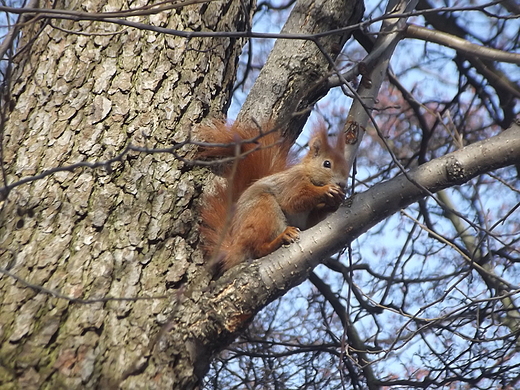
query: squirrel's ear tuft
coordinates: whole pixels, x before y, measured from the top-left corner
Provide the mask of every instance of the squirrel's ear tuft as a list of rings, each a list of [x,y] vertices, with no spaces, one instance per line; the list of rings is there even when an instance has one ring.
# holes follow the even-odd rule
[[[330,147],[328,143],[326,130],[324,127],[316,131],[309,142],[310,152],[315,157],[327,150]]]
[[[322,141],[319,136],[316,136],[312,138],[309,143],[311,154],[315,157],[319,155],[322,148]]]

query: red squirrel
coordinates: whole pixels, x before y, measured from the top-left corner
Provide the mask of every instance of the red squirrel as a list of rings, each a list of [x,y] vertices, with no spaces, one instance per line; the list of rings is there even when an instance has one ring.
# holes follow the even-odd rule
[[[327,132],[324,126],[315,132],[309,142],[309,152],[297,163],[293,163],[289,144],[278,131],[263,132],[257,127],[216,123],[199,130],[202,138],[209,143],[219,144],[219,146],[203,148],[201,154],[206,157],[235,157],[239,159],[225,168],[226,185],[217,184],[215,191],[204,196],[201,214],[202,221],[201,232],[206,255],[212,259],[217,275],[246,260],[260,258],[269,254],[285,244],[289,244],[299,239],[299,232],[316,224],[338,208],[345,196],[344,190],[349,172],[349,167],[344,155],[345,137],[343,132],[336,140],[334,145],[329,144]]]

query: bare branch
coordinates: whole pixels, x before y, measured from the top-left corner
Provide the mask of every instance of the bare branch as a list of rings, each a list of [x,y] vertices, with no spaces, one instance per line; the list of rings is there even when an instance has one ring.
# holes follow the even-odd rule
[[[436,43],[449,47],[470,56],[487,59],[495,61],[520,64],[520,54],[509,52],[474,44],[466,40],[444,32],[432,30],[427,28],[411,24],[408,24],[405,29],[404,33],[406,37],[413,38]]]

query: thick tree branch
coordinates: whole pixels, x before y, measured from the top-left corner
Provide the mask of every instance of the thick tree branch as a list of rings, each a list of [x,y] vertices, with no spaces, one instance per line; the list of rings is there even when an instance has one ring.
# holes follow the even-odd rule
[[[344,206],[336,213],[315,227],[302,233],[300,242],[277,252],[258,262],[260,274],[270,295],[274,299],[307,278],[309,272],[325,258],[336,252],[375,225],[393,214],[426,196],[426,190],[433,193],[445,188],[462,184],[475,177],[492,170],[518,163],[520,159],[520,125],[514,124],[511,128],[494,137],[468,146],[462,149],[431,161],[393,179],[375,186],[369,190],[354,196],[350,207]]]
[[[332,67],[325,56],[313,41],[319,41],[315,34],[337,30],[356,23],[361,19],[364,10],[362,1],[347,2],[342,0],[326,1],[302,0],[297,3],[281,32],[281,37],[297,33],[314,35],[313,40],[292,41],[278,39],[268,59],[242,107],[237,121],[244,122],[256,121],[263,124],[268,122],[289,127],[286,131],[291,139],[295,139],[303,127],[313,104],[327,93],[330,87],[327,82],[328,72]],[[336,35],[322,36],[319,40],[320,45],[332,59],[336,58],[350,34],[351,29]]]
[[[192,334],[194,338],[202,337],[215,340],[202,353],[219,350],[224,347],[245,328],[256,313],[267,305],[307,279],[313,268],[331,255],[347,245],[376,224],[402,209],[432,193],[456,185],[460,185],[477,176],[493,170],[520,162],[520,125],[516,124],[511,128],[494,137],[475,143],[455,152],[433,160],[388,181],[376,185],[364,193],[355,194],[350,205],[345,205],[323,222],[301,234],[301,240],[266,257],[255,261],[251,264],[242,264],[231,269],[214,283],[206,299],[201,301],[201,309],[206,325],[198,328],[203,331],[203,335]]]

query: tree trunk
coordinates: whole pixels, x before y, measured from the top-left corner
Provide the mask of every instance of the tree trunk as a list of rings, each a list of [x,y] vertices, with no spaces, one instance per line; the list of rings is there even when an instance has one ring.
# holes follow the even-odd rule
[[[187,169],[186,163],[170,154],[129,152],[113,164],[64,170],[16,187],[15,182],[56,167],[66,167],[79,162],[104,162],[121,153],[130,144],[150,148],[168,147],[188,140],[193,126],[209,115],[219,115],[227,110],[243,40],[228,38],[183,38],[106,23],[86,21],[76,22],[56,19],[27,26],[20,44],[22,51],[12,80],[11,109],[3,135],[3,165],[11,191],[5,192],[0,217],[0,257],[4,275],[0,281],[0,388],[42,388],[56,389],[93,388],[194,388],[207,369],[207,360],[192,352],[197,346],[187,340],[188,329],[180,329],[168,319],[172,313],[191,313],[187,300],[178,300],[184,283],[196,280],[203,289],[208,281],[199,250],[195,208],[205,171]],[[234,1],[216,1],[137,18],[143,23],[185,31],[242,31],[250,26],[252,4]],[[57,6],[68,10],[99,12],[123,9],[125,3],[94,1],[86,3],[75,1]],[[172,327],[178,331],[169,344],[161,343],[160,336]],[[190,156],[193,148],[177,149],[179,157]]]
[[[237,60],[243,41],[225,37],[187,38],[110,23],[92,21],[96,13],[122,9],[124,3],[93,1],[56,6],[63,9],[90,12],[90,17],[68,14],[69,21],[57,17],[37,20],[25,27],[9,95],[3,96],[2,110],[10,110],[6,125],[1,134],[3,186],[0,230],[0,388],[27,389],[125,388],[197,389],[213,355],[231,342],[261,308],[307,277],[311,269],[334,250],[340,248],[374,224],[431,191],[455,185],[495,168],[519,162],[518,127],[490,140],[470,146],[360,194],[325,223],[303,233],[301,242],[256,263],[238,266],[212,284],[198,248],[196,204],[208,171],[189,167],[183,159],[194,155],[189,143],[193,127],[207,117],[217,117],[226,112],[236,72]],[[270,118],[274,123],[290,122],[296,110],[302,111],[291,127],[299,128],[309,106],[330,87],[322,76],[331,72],[330,64],[310,42],[300,45],[315,61],[289,54],[295,44],[277,44],[260,84],[255,87],[242,116],[245,120]],[[180,31],[212,32],[249,30],[253,3],[220,0],[127,19]],[[322,21],[321,29],[333,30],[353,22],[361,13],[360,1],[337,0],[343,7],[330,0],[306,1],[286,29],[290,32],[307,22],[307,33],[320,32],[311,19]],[[318,42],[332,60],[338,54],[346,36],[322,36]],[[175,154],[149,150],[173,147]],[[338,19],[320,16],[329,9]],[[282,78],[276,68],[287,67]]]

